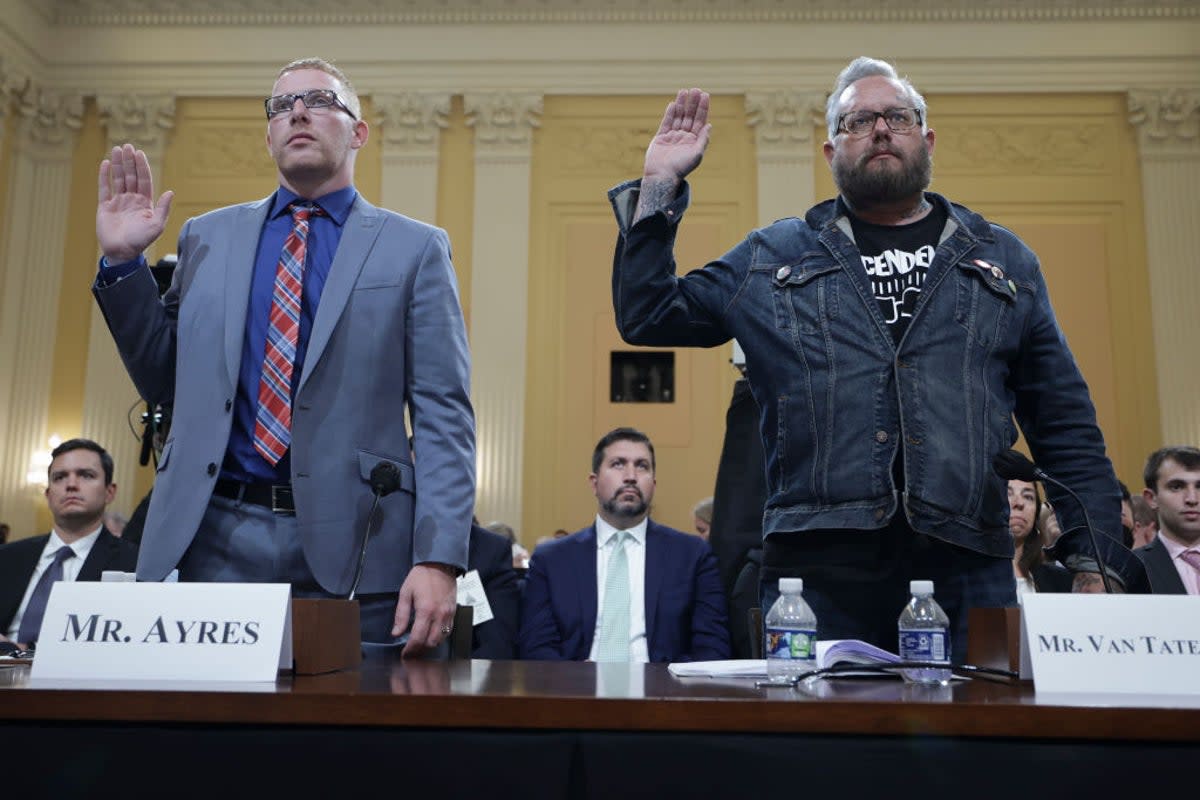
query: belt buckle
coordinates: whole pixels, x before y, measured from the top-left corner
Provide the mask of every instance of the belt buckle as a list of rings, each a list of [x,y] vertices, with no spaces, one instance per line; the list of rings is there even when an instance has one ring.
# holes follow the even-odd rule
[[[294,499],[291,486],[271,485],[271,509],[274,514],[294,516]]]

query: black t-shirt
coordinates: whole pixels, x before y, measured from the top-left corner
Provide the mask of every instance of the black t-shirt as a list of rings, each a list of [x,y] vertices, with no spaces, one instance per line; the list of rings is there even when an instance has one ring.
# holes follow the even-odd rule
[[[905,333],[921,292],[925,278],[947,218],[946,210],[938,204],[934,204],[932,211],[918,222],[894,226],[869,223],[849,215],[855,240],[883,318],[891,330],[894,341],[898,344]]]

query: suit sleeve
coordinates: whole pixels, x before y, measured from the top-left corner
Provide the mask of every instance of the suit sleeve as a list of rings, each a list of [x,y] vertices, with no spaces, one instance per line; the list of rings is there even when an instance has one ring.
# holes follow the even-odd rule
[[[682,661],[702,661],[727,659],[731,657],[731,649],[727,619],[727,604],[721,585],[716,558],[707,543],[701,542],[703,552],[697,563],[694,579],[695,597],[692,614],[691,650]]]
[[[405,331],[406,397],[412,422],[416,484],[412,563],[439,562],[465,569],[475,497],[475,426],[469,386],[470,360],[465,326],[446,233],[437,229],[428,239],[415,275]]]
[[[176,328],[181,292],[181,279],[187,270],[187,245],[191,224],[189,220],[181,231],[177,248],[179,262],[173,274],[172,285],[160,300],[158,286],[147,264],[140,265],[133,273],[110,284],[97,278],[92,290],[124,364],[141,397],[151,404],[172,404],[175,386]]]
[[[536,553],[532,560],[527,577],[522,605],[520,632],[518,640],[518,658],[530,660],[569,660],[564,652],[561,634],[553,610],[553,600],[545,565],[545,557],[539,558]]]

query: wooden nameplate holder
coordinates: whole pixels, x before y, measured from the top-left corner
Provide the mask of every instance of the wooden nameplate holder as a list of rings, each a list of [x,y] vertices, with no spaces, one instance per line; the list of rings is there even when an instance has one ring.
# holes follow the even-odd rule
[[[326,598],[292,598],[293,662],[295,675],[312,675],[358,668],[363,657],[360,642],[360,609],[357,601]]]
[[[999,608],[973,608],[968,610],[968,642],[967,663],[979,666],[1020,672],[1021,634],[1021,609],[1017,607]]]

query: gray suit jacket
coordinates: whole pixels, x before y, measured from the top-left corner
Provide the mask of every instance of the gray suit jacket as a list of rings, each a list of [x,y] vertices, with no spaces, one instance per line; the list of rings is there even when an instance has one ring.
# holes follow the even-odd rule
[[[393,462],[401,470],[402,488],[382,500],[359,593],[396,592],[413,563],[433,561],[465,567],[474,500],[474,420],[469,398],[469,352],[447,237],[442,230],[372,206],[359,195],[350,211],[315,317],[300,381],[294,394],[291,466],[298,527],[308,564],[324,590],[347,593],[356,567],[357,547],[373,498],[367,478],[379,461]],[[98,280],[93,290],[130,375],[146,402],[173,404],[173,423],[160,460],[138,563],[139,579],[162,580],[178,563],[194,537],[211,497],[229,441],[256,246],[272,198],[219,209],[188,221],[181,230],[173,284],[160,301],[148,268],[106,286]],[[404,424],[406,405],[411,417],[418,462],[413,464]]]
[[[1142,561],[1145,566],[1151,585],[1153,594],[1185,594],[1186,591],[1177,569],[1166,549],[1159,538],[1155,537],[1152,541],[1133,551]]]

